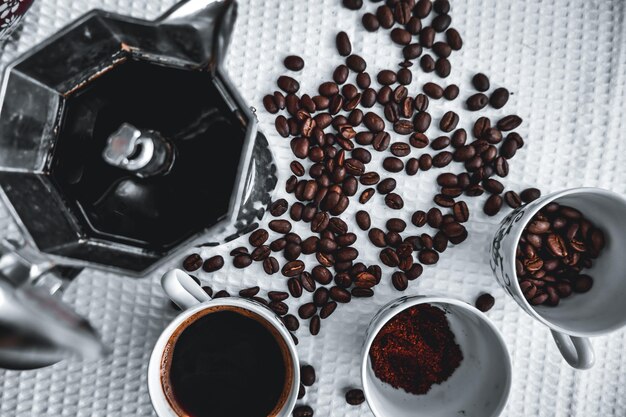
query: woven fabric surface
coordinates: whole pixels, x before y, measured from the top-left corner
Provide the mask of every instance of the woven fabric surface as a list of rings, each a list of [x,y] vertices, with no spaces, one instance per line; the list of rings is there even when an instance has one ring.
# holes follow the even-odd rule
[[[626,3],[619,0],[563,0],[541,1],[470,0],[453,2],[451,15],[464,40],[464,48],[451,56],[453,74],[442,83],[457,83],[461,88],[461,98],[452,103],[432,104],[433,120],[438,121],[445,110],[453,109],[461,115],[461,127],[470,128],[473,118],[460,104],[469,94],[471,76],[478,71],[489,74],[493,86],[506,86],[513,93],[507,107],[489,112],[494,118],[515,112],[525,119],[519,131],[527,143],[512,162],[509,176],[503,182],[507,188],[517,190],[537,185],[544,193],[577,186],[599,186],[626,195],[626,118]],[[176,314],[159,287],[160,274],[179,263],[182,257],[141,280],[85,269],[64,293],[64,300],[89,319],[112,349],[111,357],[95,363],[70,359],[44,369],[24,372],[0,371],[0,417],[57,416],[154,416],[147,390],[146,373],[151,349],[161,331]],[[482,291],[495,295],[496,306],[486,314],[502,332],[512,357],[514,375],[511,395],[503,416],[554,416],[559,417],[626,416],[626,330],[593,339],[598,361],[592,371],[574,371],[563,361],[547,329],[532,321],[497,284],[488,266],[488,244],[504,212],[490,219],[481,212],[484,197],[466,200],[473,215],[467,224],[469,240],[445,252],[436,267],[426,267],[423,275],[403,294],[445,294],[471,303]],[[256,108],[261,127],[273,148],[281,174],[276,196],[294,200],[283,191],[292,157],[288,141],[275,134],[273,117],[262,108],[262,96],[275,90],[275,79],[285,72],[281,62],[287,54],[300,54],[306,61],[305,69],[297,75],[305,92],[315,92],[320,82],[330,79],[334,67],[343,61],[334,50],[334,37],[339,29],[349,33],[355,51],[365,57],[372,75],[401,61],[400,48],[390,43],[388,31],[366,32],[359,23],[361,14],[342,8],[340,0],[240,0],[238,20],[225,67],[248,104]],[[311,337],[305,324],[298,332],[300,360],[316,367],[318,380],[301,402],[311,405],[318,416],[371,416],[365,404],[355,408],[345,404],[345,388],[360,385],[359,366],[363,336],[370,319],[384,304],[401,295],[390,284],[391,269],[385,267],[383,280],[373,299],[359,300],[339,308],[331,318],[323,321],[320,335]],[[1,54],[2,66],[88,10],[95,7],[143,18],[154,18],[174,4],[174,0],[38,0]],[[228,251],[246,241],[244,237],[221,247],[202,249],[202,256],[225,255],[227,266],[216,274],[199,274],[200,280],[216,289],[226,289],[232,293],[249,286],[259,285],[263,291],[286,289],[284,277],[264,275],[260,263],[241,271],[230,266]],[[417,209],[428,209],[436,191],[434,179],[443,170],[434,170],[411,177],[394,174],[406,206],[398,215],[406,219]],[[354,227],[362,263],[378,263],[378,252],[367,240],[366,234]],[[379,194],[367,205],[374,226],[383,227],[389,213]],[[441,80],[416,68],[410,90],[414,95],[424,82]],[[0,207],[0,227],[11,235],[18,233],[5,207]],[[341,217],[350,220],[362,206],[355,200]],[[370,169],[381,165],[382,155],[374,156]],[[307,235],[305,225],[297,224],[295,231]],[[366,9],[374,10],[377,4],[366,1]]]

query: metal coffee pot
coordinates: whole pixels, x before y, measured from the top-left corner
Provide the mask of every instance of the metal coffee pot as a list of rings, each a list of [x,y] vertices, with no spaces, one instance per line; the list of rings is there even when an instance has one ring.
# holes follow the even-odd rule
[[[2,197],[19,226],[24,240],[18,242],[5,240],[0,249],[0,368],[25,369],[50,365],[73,353],[86,357],[98,357],[106,351],[93,328],[60,302],[57,295],[83,267],[97,268],[142,277],[189,245],[217,245],[254,229],[264,213],[277,181],[275,163],[266,138],[259,132],[256,117],[242,99],[222,67],[236,17],[236,1],[187,0],[180,3],[152,22],[94,9],[7,66],[2,84],[0,118],[0,182]]]

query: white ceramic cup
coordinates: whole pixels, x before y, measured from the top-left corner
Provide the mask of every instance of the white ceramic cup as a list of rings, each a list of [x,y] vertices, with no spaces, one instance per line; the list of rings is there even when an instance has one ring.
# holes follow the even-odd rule
[[[384,307],[373,318],[368,328],[362,354],[361,376],[365,397],[370,408],[376,417],[494,417],[500,414],[507,401],[511,386],[511,363],[509,353],[499,332],[488,318],[476,308],[464,302],[448,298],[427,296],[400,297]],[[376,336],[385,324],[399,313],[413,306],[427,303],[444,310],[451,329],[463,354],[463,359],[460,365],[449,378],[441,384],[433,385],[429,392],[423,395],[410,394],[401,389],[394,388],[378,379],[374,373],[369,355],[370,348]]]
[[[154,409],[159,417],[182,417],[186,415],[173,404],[165,390],[163,381],[165,377],[163,362],[165,350],[171,348],[170,339],[176,334],[178,329],[189,323],[189,318],[193,320],[225,307],[243,310],[254,316],[256,320],[263,320],[286,351],[286,365],[287,369],[286,388],[276,408],[268,417],[286,417],[290,416],[297,400],[300,381],[300,367],[295,344],[289,332],[277,316],[270,310],[262,304],[255,301],[238,297],[228,297],[211,300],[204,290],[184,271],[175,269],[165,274],[162,279],[162,286],[168,296],[184,311],[175,318],[162,333],[156,343],[151,356],[148,369],[148,382],[149,392]]]
[[[588,338],[614,331],[626,324],[626,259],[624,252],[626,245],[626,228],[623,223],[626,216],[626,199],[618,194],[598,188],[577,188],[557,192],[540,198],[513,211],[501,223],[490,248],[490,265],[499,283],[530,316],[549,327],[560,351],[566,361],[573,367],[579,369],[587,369],[593,366],[595,359],[593,348]],[[582,212],[585,217],[604,232],[606,241],[605,247],[588,272],[594,279],[594,284],[590,291],[584,294],[575,294],[563,300],[557,307],[531,306],[525,298],[517,280],[515,265],[516,249],[523,230],[536,213],[543,207],[552,202],[571,206]]]

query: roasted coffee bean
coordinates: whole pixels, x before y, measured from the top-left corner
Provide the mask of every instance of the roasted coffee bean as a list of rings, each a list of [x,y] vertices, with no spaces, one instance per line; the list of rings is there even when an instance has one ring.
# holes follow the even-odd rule
[[[399,210],[403,208],[404,206],[404,202],[400,195],[399,195],[395,193],[390,193],[385,196],[385,202],[388,207],[395,210]]]
[[[278,112],[279,110],[277,103],[276,105],[275,97],[272,95],[265,95],[263,99],[263,104],[265,108],[269,113],[274,114]]]
[[[453,215],[456,221],[461,222],[466,222],[469,218],[469,210],[467,204],[463,201],[458,201],[460,202],[456,202],[452,208],[453,210]]]
[[[432,9],[432,2],[429,0],[418,0],[413,10],[414,15],[419,18],[422,19],[427,17],[430,13]]]
[[[405,170],[406,174],[410,176],[414,175],[418,172],[419,168],[419,163],[418,159],[414,158],[410,158],[405,165]]]
[[[561,258],[567,257],[568,253],[565,241],[562,236],[552,233],[550,233],[545,240],[547,249],[555,256]]]
[[[380,180],[380,177],[378,173],[374,172],[367,172],[369,173],[364,173],[360,178],[360,180],[361,184],[366,185],[373,185],[377,184]]]
[[[356,241],[357,240],[357,236],[353,233],[349,232],[351,233],[347,233],[336,236],[336,241],[337,245],[341,247],[345,247],[353,245]]]
[[[500,156],[498,157],[497,157],[494,164],[495,168],[495,172],[498,176],[502,177],[506,177],[508,175],[509,171],[509,165],[507,161],[507,160]]]
[[[390,32],[390,36],[392,40],[392,41],[400,45],[406,45],[410,44],[412,37],[411,33],[406,30],[407,29],[399,28],[395,28]]]
[[[448,100],[453,100],[457,98],[459,94],[459,88],[456,84],[452,84],[447,86],[444,90],[444,97]]]
[[[242,254],[248,254],[248,249],[245,247],[241,246],[234,249],[230,252],[230,256],[234,256]]]
[[[453,28],[449,28],[446,32],[446,39],[448,43],[453,50],[459,50],[462,48],[463,42],[461,36],[457,30]]]
[[[263,268],[266,274],[271,275],[276,274],[279,270],[279,266],[278,262],[275,257],[270,256],[263,260]]]
[[[350,247],[345,247],[337,251],[336,256],[337,261],[342,262],[350,261],[354,261],[358,256],[359,253],[357,249]]]
[[[413,103],[415,110],[419,112],[423,112],[427,110],[429,105],[429,101],[428,97],[424,94],[421,93],[416,95],[414,99]]]
[[[290,232],[292,227],[290,222],[286,220],[273,220],[269,222],[268,226],[272,231],[283,234]]]
[[[412,72],[407,68],[403,68],[398,71],[397,75],[398,83],[404,86],[411,84],[412,80]]]
[[[456,175],[451,173],[443,173],[445,174],[440,174],[437,178],[437,184],[443,187],[454,187],[458,185],[458,179]]]
[[[202,257],[198,254],[192,254],[188,256],[187,256],[183,262],[183,267],[185,270],[190,272],[198,270],[199,268],[203,266],[203,261]],[[222,266],[223,264],[223,258],[222,260]]]
[[[505,88],[501,87],[494,90],[491,95],[489,101],[492,107],[499,109],[503,107],[507,102],[509,98],[509,91]]]
[[[421,55],[423,50],[421,45],[418,43],[414,43],[408,45],[403,48],[403,54],[404,58],[408,60],[412,60],[417,58]]]
[[[431,155],[427,154],[424,154],[419,157],[419,169],[423,171],[425,171],[429,170],[432,166],[432,159]]]
[[[427,82],[429,83],[424,84],[423,89],[424,93],[431,98],[435,99],[439,99],[443,97],[444,89],[440,86],[437,84],[431,82]]]
[[[419,133],[423,133],[427,131],[430,126],[431,122],[431,117],[429,113],[425,112],[420,112],[414,117],[413,124],[415,131]]]
[[[336,46],[338,53],[342,56],[346,57],[350,55],[352,51],[352,46],[349,38],[347,34],[342,31],[337,34],[336,39]]]
[[[457,127],[459,120],[459,115],[452,111],[447,111],[443,116],[440,122],[440,129],[444,132],[450,132]]]
[[[357,72],[362,72],[366,70],[367,65],[365,61],[361,56],[353,54],[353,55],[348,56],[346,59],[346,63],[349,68],[353,71]]]
[[[399,233],[395,232],[387,232],[385,235],[385,241],[386,245],[391,247],[396,248],[402,243],[402,238]]]
[[[324,253],[331,254],[329,253],[334,253],[337,249],[338,245],[335,241],[328,238],[324,238],[320,239],[317,239],[316,245],[318,250]],[[309,253],[313,253],[315,250],[314,248],[310,248],[313,250]]]
[[[399,106],[398,105],[398,110],[401,116],[406,118],[410,118],[413,114],[414,113],[413,104],[413,99],[410,97],[405,97],[401,102]]]
[[[482,137],[481,135],[481,139],[485,139],[488,143],[493,144],[497,144],[501,142],[502,140],[502,133],[496,128],[489,128],[484,131]],[[493,157],[492,160],[497,154],[497,150],[496,148],[492,148],[490,149],[494,149]]]
[[[333,80],[338,84],[343,84],[347,81],[349,74],[349,70],[347,66],[343,64],[342,64],[337,67],[336,68],[333,73]]]
[[[384,86],[378,91],[377,96],[377,100],[379,104],[384,105],[388,103],[392,100],[393,91],[390,86]]]
[[[314,336],[318,335],[320,331],[321,325],[320,316],[316,315],[311,318],[309,325],[309,328],[310,334]]]
[[[294,261],[299,258],[302,252],[301,247],[299,244],[290,242],[288,243],[287,243],[284,249],[284,254],[285,258],[289,261]]]
[[[502,131],[508,131],[512,130],[516,128],[522,123],[522,119],[518,116],[516,115],[510,115],[500,119],[497,123],[497,127]]]
[[[291,77],[283,75],[278,78],[277,83],[278,87],[287,93],[295,94],[299,90],[300,86],[298,82]]]
[[[504,186],[498,181],[494,179],[489,178],[482,181],[482,185],[485,190],[493,194],[500,194],[504,191]]]
[[[282,321],[287,329],[292,332],[298,330],[298,329],[300,325],[298,320],[294,315],[290,314],[287,314],[281,318]]]
[[[337,303],[334,301],[330,301],[324,305],[320,310],[320,314],[319,315],[321,319],[325,319],[329,317],[335,310],[337,307]]]
[[[374,149],[380,152],[386,150],[389,146],[391,138],[389,134],[386,132],[378,132],[374,137],[373,142],[372,144]]]
[[[289,55],[291,56],[287,56],[284,60],[284,64],[287,69],[294,71],[299,71],[303,69],[304,67],[304,61],[301,57],[293,55]]]
[[[351,289],[351,293],[352,297],[359,298],[366,298],[373,297],[374,293],[373,289],[369,288],[365,288],[355,287]]]
[[[491,294],[485,293],[483,294],[482,294],[476,299],[475,304],[476,308],[482,312],[486,312],[490,310],[494,305],[495,301],[494,297]]]
[[[252,261],[253,261],[250,255],[244,254],[239,254],[241,255],[236,255],[233,259],[233,264],[235,267],[240,269],[245,268],[251,265]]]
[[[388,157],[383,160],[383,167],[386,171],[393,172],[399,172],[404,168],[404,164],[402,160],[396,157]]]
[[[287,263],[283,266],[282,270],[282,274],[288,277],[292,277],[296,276],[300,274],[304,271],[305,266],[303,262],[299,260],[295,260]]]
[[[382,263],[390,267],[397,267],[400,261],[400,260],[397,254],[393,249],[389,248],[385,248],[380,252],[379,257]]]
[[[397,79],[397,75],[394,71],[388,70],[383,70],[378,73],[377,78],[379,84],[384,85],[391,85],[396,83]]]
[[[395,289],[399,291],[403,291],[407,289],[408,287],[408,279],[405,273],[403,272],[397,271],[392,274],[392,283]]]
[[[407,135],[412,133],[413,131],[413,123],[409,120],[405,119],[401,119],[397,121],[394,124],[393,128],[396,133],[403,135]]]
[[[448,58],[450,56],[452,49],[447,43],[439,41],[441,42],[435,42],[433,45],[432,49],[435,54],[440,57],[444,58]]]
[[[404,99],[408,97],[408,89],[403,85],[398,85],[393,91],[392,97],[393,101],[397,104],[400,104]]]
[[[339,303],[346,303],[350,302],[351,298],[351,294],[346,289],[336,286],[334,286],[330,288],[329,293],[331,299]]]
[[[527,188],[520,193],[520,197],[523,202],[528,203],[529,203],[537,199],[541,196],[541,193],[539,189],[535,188]]]
[[[376,12],[376,16],[380,24],[383,28],[388,29],[392,27],[394,23],[394,17],[392,9],[389,6],[385,5],[378,8]]]
[[[451,141],[452,146],[458,149],[459,148],[465,146],[467,138],[467,132],[463,129],[458,129],[452,134]]]
[[[326,267],[322,265],[316,265],[311,272],[311,274],[314,280],[322,285],[328,285],[332,280],[332,275],[330,271]]]
[[[230,297],[230,295],[226,290],[222,290],[217,292],[213,295],[214,300],[216,298],[225,298]]]
[[[279,115],[275,120],[275,127],[277,131],[282,137],[286,138],[290,135],[289,127],[287,119],[283,115]]]
[[[427,26],[422,29],[419,35],[419,42],[422,47],[427,48],[432,48],[434,41],[436,32],[434,28],[430,26]]]
[[[358,182],[354,176],[350,176],[345,178],[343,184],[342,183],[342,188],[344,195],[348,196],[352,196],[355,195],[358,188]]]
[[[427,220],[427,215],[424,211],[420,210],[414,212],[411,218],[411,220],[412,224],[418,227],[421,227],[425,225]]]
[[[432,26],[435,30],[437,32],[443,32],[447,29],[448,29],[451,23],[451,17],[447,14],[440,14],[434,18],[432,22]]]
[[[404,231],[406,227],[406,223],[404,220],[397,218],[392,218],[388,220],[387,219],[386,226],[387,230],[400,233]]]
[[[323,231],[329,224],[330,218],[327,212],[318,212],[314,217],[311,223],[311,231],[317,233]]]
[[[299,279],[303,289],[309,292],[313,292],[316,288],[316,284],[310,273],[309,273],[305,271],[300,274]]]
[[[363,4],[363,0],[342,0],[342,3],[344,7],[352,10],[358,10],[362,8]]]
[[[371,228],[368,233],[368,236],[370,240],[375,246],[380,247],[386,247],[385,234],[381,229],[375,228]]]
[[[359,202],[362,204],[364,204],[368,202],[374,194],[375,192],[374,188],[368,188],[362,192],[359,198]]]
[[[437,154],[433,157],[432,162],[433,166],[438,167],[444,167],[448,165],[452,162],[453,157],[451,152],[446,151],[442,151]]]
[[[376,133],[383,131],[385,127],[385,122],[381,117],[376,114],[372,112],[367,112],[364,117],[363,122],[365,125],[371,132]]]
[[[477,91],[484,92],[490,89],[490,83],[489,79],[485,74],[481,73],[478,73],[474,75],[472,79],[472,83],[474,87]]]
[[[361,102],[360,103],[363,107],[370,108],[376,103],[377,96],[376,91],[371,88],[367,88],[362,94]]]
[[[419,252],[418,257],[419,261],[423,264],[428,265],[432,265],[437,263],[439,259],[439,256],[437,252],[431,249],[424,249]]]
[[[496,194],[492,194],[486,201],[484,205],[483,210],[487,215],[492,216],[496,215],[500,210],[502,206],[502,197]]]
[[[239,296],[246,298],[251,298],[255,296],[259,293],[260,289],[258,286],[257,286],[245,289],[239,291]]]
[[[313,300],[314,304],[318,307],[322,307],[328,302],[329,298],[329,290],[323,287],[319,287],[315,292],[313,296]]]
[[[479,117],[474,124],[472,132],[475,137],[477,138],[481,138],[485,131],[491,127],[491,123],[489,119],[486,117]]]
[[[429,210],[426,215],[426,220],[429,226],[436,229],[440,227],[441,225],[443,216],[439,208],[434,207],[430,209]]]
[[[434,69],[438,76],[442,78],[445,78],[449,76],[451,72],[451,65],[450,61],[446,58],[439,58],[435,63]]]
[[[282,198],[273,202],[270,207],[270,212],[272,216],[277,217],[281,216],[286,213],[286,212],[288,208],[288,204],[286,200]]]
[[[262,246],[257,247],[251,254],[252,259],[255,261],[262,261],[268,257],[270,255],[271,251],[270,247],[266,245],[262,245]]]
[[[485,94],[481,93],[476,93],[468,98],[466,101],[467,108],[471,111],[477,111],[482,109],[489,103],[489,99]]]
[[[298,314],[300,318],[305,320],[310,318],[316,313],[317,309],[313,302],[309,302],[311,303],[306,303],[300,306],[298,310]]]
[[[362,17],[362,22],[363,26],[367,31],[374,32],[378,30],[380,26],[380,23],[378,19],[375,14],[369,13],[365,13]]]

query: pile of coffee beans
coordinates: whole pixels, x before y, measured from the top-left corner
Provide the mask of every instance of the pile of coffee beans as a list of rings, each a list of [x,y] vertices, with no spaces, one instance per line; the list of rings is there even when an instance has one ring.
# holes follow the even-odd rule
[[[285,278],[285,292],[271,291],[264,300],[253,287],[242,294],[263,302],[280,316],[294,338],[302,320],[308,320],[308,331],[314,336],[320,332],[322,322],[340,306],[356,299],[372,297],[383,276],[381,265],[366,265],[360,261],[353,225],[366,232],[370,242],[379,249],[379,262],[393,270],[389,275],[390,285],[402,292],[423,273],[424,265],[434,265],[450,245],[461,244],[469,235],[464,223],[470,219],[469,205],[462,199],[486,195],[483,210],[489,217],[498,214],[505,203],[512,208],[537,198],[540,192],[533,188],[519,193],[506,189],[499,179],[509,175],[509,162],[524,145],[523,137],[515,131],[523,120],[514,114],[492,118],[485,112],[505,107],[511,94],[503,87],[492,88],[489,78],[481,72],[474,77],[465,105],[477,118],[464,122],[459,114],[445,107],[462,95],[457,83],[440,83],[453,74],[449,56],[464,45],[458,30],[451,27],[450,6],[448,0],[387,0],[373,13],[365,13],[361,19],[367,31],[388,30],[392,42],[403,46],[403,58],[396,69],[373,70],[364,57],[354,50],[350,37],[343,31],[336,35],[335,44],[340,61],[324,75],[314,92],[304,92],[295,76],[307,66],[299,55],[288,55],[283,62],[287,73],[276,78],[277,89],[262,99],[265,111],[276,115],[274,124],[279,136],[288,140],[295,159],[288,165],[292,175],[286,180],[285,191],[296,200],[291,203],[282,198],[272,203],[269,210],[274,219],[250,235],[248,241],[250,247],[242,246],[231,251],[233,265],[240,269],[259,262],[268,275],[276,274]],[[399,189],[395,175],[413,176],[432,169],[442,169],[457,163],[461,173],[444,172],[437,176],[437,193],[432,197],[432,207],[414,208],[407,219],[400,214],[405,207],[403,192],[417,192]],[[182,264],[187,271],[214,272],[223,266],[224,260],[217,256],[204,261],[195,253]],[[384,225],[374,225],[365,205],[376,197],[386,205],[390,214]],[[410,92],[415,70],[439,76]],[[353,204],[363,205],[352,222],[339,218]],[[364,5],[363,0],[342,0],[346,8],[359,11]],[[301,299],[297,311],[291,313],[285,299]],[[295,223],[304,223],[310,232],[302,235],[292,230]],[[381,166],[373,166],[373,153],[383,153]],[[432,108],[444,109],[442,118],[433,121]],[[306,406],[297,409],[299,416],[312,415],[313,411]],[[280,252],[286,260],[282,265],[276,256]],[[433,12],[434,16],[429,26],[423,25]],[[312,254],[313,262],[302,260]],[[418,230],[426,226],[433,230]]]
[[[525,297],[531,305],[557,306],[562,298],[566,298],[575,293],[583,293],[589,291],[593,284],[593,278],[582,272],[592,266],[593,262],[600,254],[605,244],[605,238],[603,232],[583,216],[580,211],[572,207],[552,202],[541,209],[526,226],[520,239],[516,254],[516,271],[520,287]]]

